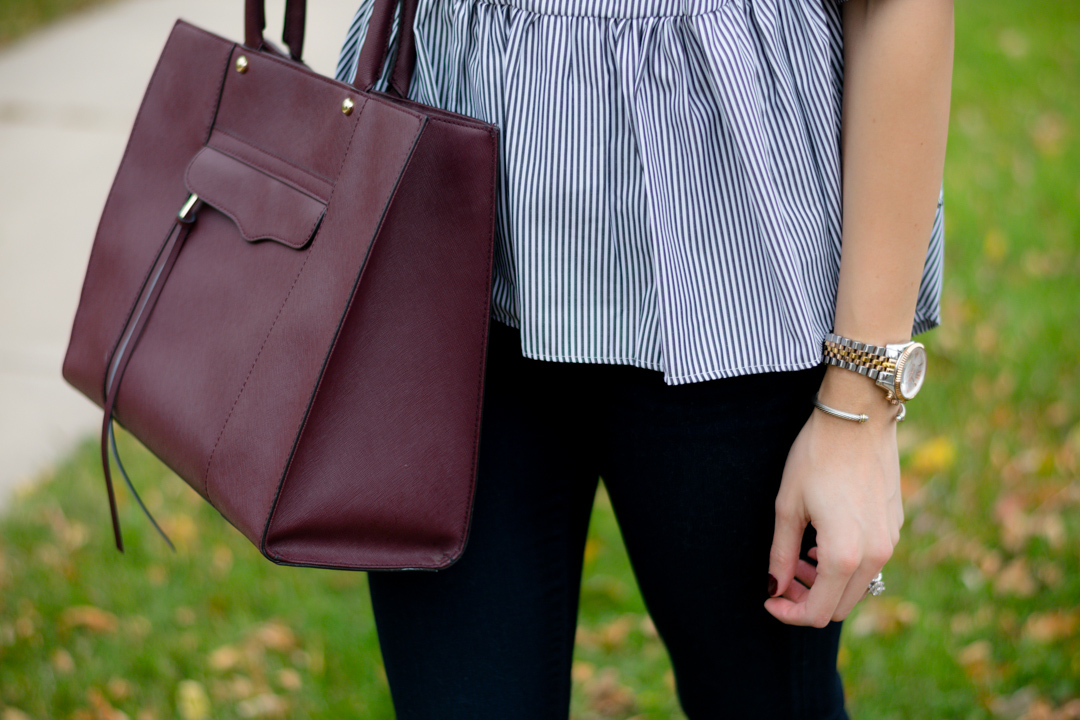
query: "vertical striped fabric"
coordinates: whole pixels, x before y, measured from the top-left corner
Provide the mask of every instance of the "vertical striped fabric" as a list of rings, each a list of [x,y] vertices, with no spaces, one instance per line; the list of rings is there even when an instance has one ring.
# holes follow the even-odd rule
[[[820,363],[823,336],[832,328],[840,257],[841,203],[839,141],[843,57],[837,0],[420,0],[415,21],[417,60],[410,96],[418,101],[495,123],[501,130],[494,317],[521,330],[524,355],[539,359],[630,364],[662,371],[669,385],[750,373],[808,368]],[[940,200],[919,293],[913,334],[938,325],[943,255],[942,210]],[[363,0],[342,47],[337,77],[351,82],[374,2]],[[389,64],[375,89],[386,88]]]

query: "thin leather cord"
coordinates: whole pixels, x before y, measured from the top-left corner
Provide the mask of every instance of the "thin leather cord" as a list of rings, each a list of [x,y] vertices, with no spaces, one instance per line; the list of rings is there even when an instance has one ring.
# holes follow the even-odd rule
[[[173,545],[150,514],[134,489],[115,451],[115,443],[112,431],[113,415],[120,385],[124,374],[143,331],[183,245],[190,231],[194,218],[193,212],[187,219],[176,218],[175,226],[178,230],[177,235],[162,266],[157,281],[152,288],[143,308],[130,335],[126,351],[123,355],[108,388],[105,404],[101,441],[101,455],[103,471],[109,498],[111,516],[117,548],[121,553],[124,549],[108,457],[109,442],[113,439],[113,449],[123,476],[144,511],[169,545],[176,551]]]
[[[141,499],[138,493],[134,487],[121,461],[115,440],[114,423],[110,422],[109,429],[109,441],[113,458],[122,476],[130,491],[143,511],[154,527],[172,550],[176,553],[176,548],[167,535],[153,517]]]

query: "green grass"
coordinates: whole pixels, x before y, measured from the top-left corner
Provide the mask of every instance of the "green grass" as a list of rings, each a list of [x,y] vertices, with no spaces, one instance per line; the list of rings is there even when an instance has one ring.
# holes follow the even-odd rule
[[[947,251],[943,326],[923,336],[933,362],[931,380],[901,430],[907,520],[900,545],[887,570],[887,594],[860,604],[846,625],[840,661],[853,717],[859,720],[1013,717],[1064,719],[1080,706],[1080,337],[1080,6],[1070,1],[1032,5],[1015,0],[959,0],[953,113],[946,181]],[[106,719],[114,706],[133,719],[196,717],[202,692],[214,718],[237,718],[287,702],[289,717],[390,719],[392,715],[362,574],[279,567],[268,562],[194,493],[127,438],[122,449],[156,516],[165,521],[182,552],[170,555],[121,490],[128,554],[115,554],[95,448],[89,443],[14,501],[0,525],[0,708],[17,708],[34,718]],[[575,718],[678,717],[667,659],[644,614],[609,506],[602,495],[593,516],[575,667]]]
[[[37,28],[72,12],[84,9],[111,0],[0,0],[0,47],[16,39]]]

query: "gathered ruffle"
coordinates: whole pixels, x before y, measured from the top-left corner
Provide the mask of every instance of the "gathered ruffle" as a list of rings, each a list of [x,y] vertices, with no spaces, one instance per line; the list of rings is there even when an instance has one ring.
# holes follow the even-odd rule
[[[419,101],[488,121],[500,127],[500,168],[493,305],[495,318],[521,328],[524,355],[549,360],[626,363],[661,370],[672,384],[757,372],[803,369],[820,363],[823,335],[832,329],[840,257],[841,199],[839,139],[843,62],[839,11],[836,0],[420,0],[415,21],[417,61],[409,96]],[[921,282],[913,334],[939,324],[943,243],[940,203]],[[351,81],[373,0],[363,0],[341,53],[338,78]],[[386,88],[388,66],[377,88]],[[396,18],[391,47],[398,43]]]

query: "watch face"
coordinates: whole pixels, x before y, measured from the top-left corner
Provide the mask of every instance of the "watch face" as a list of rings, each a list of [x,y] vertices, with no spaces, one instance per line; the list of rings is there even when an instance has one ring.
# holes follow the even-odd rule
[[[905,401],[913,398],[919,391],[924,381],[926,373],[927,357],[925,349],[921,344],[915,344],[904,353],[901,358],[902,363],[897,381],[900,399]]]

